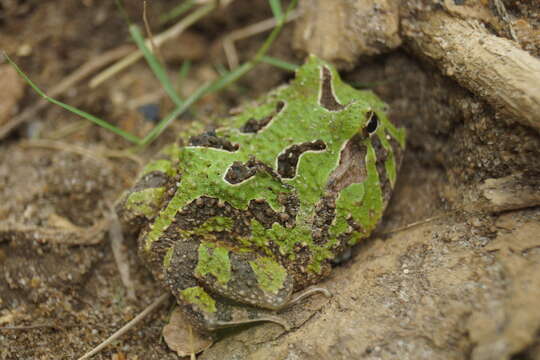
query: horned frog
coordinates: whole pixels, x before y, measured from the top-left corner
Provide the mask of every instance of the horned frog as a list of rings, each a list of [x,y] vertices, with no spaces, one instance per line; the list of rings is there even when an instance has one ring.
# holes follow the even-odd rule
[[[357,90],[342,82],[336,70],[329,64],[311,55],[290,84],[277,88],[227,121],[228,126],[194,136],[187,141],[169,145],[144,168],[134,187],[125,194],[119,204],[120,217],[133,229],[140,229],[138,240],[140,256],[155,277],[169,289],[187,317],[197,329],[204,332],[255,321],[272,321],[286,325],[276,312],[321,289],[311,287],[330,273],[333,259],[369,235],[380,220],[394,186],[405,143],[405,130],[392,125],[385,113],[386,105],[370,91]]]

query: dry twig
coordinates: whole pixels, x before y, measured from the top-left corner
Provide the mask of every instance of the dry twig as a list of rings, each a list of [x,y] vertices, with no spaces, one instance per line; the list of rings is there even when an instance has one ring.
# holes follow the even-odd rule
[[[130,275],[130,269],[129,262],[125,248],[122,228],[114,208],[111,204],[108,204],[109,210],[109,216],[110,220],[109,233],[113,255],[123,284],[126,289],[127,298],[134,300],[136,299],[135,292],[135,287]]]
[[[533,128],[540,132],[540,61],[508,40],[492,34],[477,20],[466,20],[451,16],[442,11],[436,11],[416,22],[405,26],[403,32],[410,35],[408,41],[414,51],[431,60],[449,76],[453,78],[463,86],[483,98],[502,114],[506,115],[525,125]]]
[[[153,33],[152,33],[150,24],[149,23],[147,15],[147,1],[143,1],[143,19],[145,27],[146,32],[150,43],[151,45],[152,52],[156,54],[156,56],[162,64],[163,62],[164,64],[163,58],[159,50],[154,41]]]
[[[168,293],[160,296],[151,304],[144,310],[133,319],[113,334],[108,338],[93,349],[89,352],[85,354],[77,360],[82,360],[87,359],[91,357],[99,352],[108,345],[120,337],[132,328],[143,319],[162,304],[170,297]]]

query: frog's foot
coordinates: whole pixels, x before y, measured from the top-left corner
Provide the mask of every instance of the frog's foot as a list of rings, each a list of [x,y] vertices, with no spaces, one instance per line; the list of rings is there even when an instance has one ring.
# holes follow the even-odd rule
[[[288,331],[290,328],[289,324],[283,319],[274,315],[274,311],[244,304],[237,303],[228,299],[212,294],[207,293],[204,288],[197,286],[172,292],[176,295],[178,303],[187,319],[201,332],[209,332],[229,327],[259,322],[273,322],[279,324]]]
[[[325,297],[329,298],[332,297],[332,293],[328,290],[326,288],[318,287],[309,287],[297,293],[284,305],[282,309],[285,309],[298,303],[304,299],[313,295],[317,293],[322,293]]]
[[[282,326],[286,332],[290,330],[290,324],[285,320],[277,316],[269,315],[266,314],[259,317],[253,318],[241,318],[228,321],[222,321],[218,320],[210,321],[206,324],[208,328],[214,330],[242,325],[247,324],[261,322],[272,322]]]
[[[165,280],[190,322],[203,332],[257,322],[274,322],[287,329],[291,328],[283,318],[275,316],[275,310],[281,309],[291,296],[293,288],[293,280],[284,267],[271,257],[258,254],[252,251],[241,251],[221,243],[199,242],[194,240],[176,241],[169,253],[165,273]]]
[[[267,310],[252,308],[245,308],[232,305],[226,305],[232,313],[232,319],[226,320],[221,320],[212,317],[204,319],[206,320],[205,328],[214,330],[246,324],[260,322],[272,322],[281,325],[286,331],[290,331],[290,325],[287,321],[280,317],[269,314]],[[279,310],[283,310],[303,300],[304,299],[317,293],[321,293],[327,297],[331,297],[332,295],[330,291],[321,287],[310,287],[294,295],[287,303],[282,306]]]
[[[116,203],[117,213],[123,224],[127,224],[126,230],[138,232],[143,224],[150,222],[159,212],[163,200],[168,196],[167,190],[175,190],[173,185],[179,181],[177,177],[178,170],[175,164],[178,150],[177,146],[173,144],[163,148],[157,156],[145,166],[133,187],[122,195]]]

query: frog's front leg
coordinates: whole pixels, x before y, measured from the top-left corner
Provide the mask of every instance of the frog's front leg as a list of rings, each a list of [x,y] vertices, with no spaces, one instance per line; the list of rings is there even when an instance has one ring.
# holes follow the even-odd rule
[[[291,304],[293,285],[293,280],[284,267],[271,257],[258,254],[252,250],[234,248],[222,243],[200,241],[191,239],[185,241],[179,240],[165,253],[163,263],[165,281],[183,308],[184,312],[199,329],[206,331],[252,322],[271,321],[288,328],[286,321],[274,315],[273,311],[281,309]],[[298,301],[300,296],[295,296],[294,302]]]
[[[133,187],[122,195],[117,203],[116,208],[122,223],[128,225],[130,231],[137,232],[143,224],[148,223],[158,212],[164,200],[169,196],[168,192],[172,190],[178,181],[178,146],[174,143],[162,149],[153,160],[146,165],[141,172]]]

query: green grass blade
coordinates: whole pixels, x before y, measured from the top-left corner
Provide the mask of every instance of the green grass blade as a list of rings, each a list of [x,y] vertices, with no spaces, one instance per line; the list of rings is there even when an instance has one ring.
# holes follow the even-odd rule
[[[8,62],[27,83],[31,86],[33,90],[46,100],[63,108],[92,122],[100,126],[109,130],[131,142],[137,144],[141,144],[141,140],[140,138],[121,129],[103,120],[81,110],[57,100],[52,98],[47,95],[35,84],[31,81],[28,77],[11,59],[5,52],[3,55]]]
[[[286,10],[284,15],[280,18],[276,16],[276,25],[263,44],[259,49],[250,62],[254,65],[260,61],[262,56],[264,56],[268,51],[270,47],[281,31],[281,30],[285,23],[288,14],[292,9],[296,7],[298,0],[292,0]],[[272,7],[272,2],[270,2],[270,3]]]
[[[261,56],[261,61],[271,65],[285,70],[294,72],[298,69],[299,65],[293,64],[277,58],[266,56]]]
[[[170,10],[170,11],[160,16],[159,20],[161,24],[166,23],[180,16],[191,9],[196,3],[195,0],[185,0],[184,2]]]
[[[178,72],[177,90],[178,94],[182,94],[181,89],[182,83],[188,76],[189,72],[191,68],[191,61],[189,60],[185,60],[182,64]],[[197,113],[196,109],[190,107],[189,111],[191,116],[195,118],[197,117]]]
[[[216,72],[221,76],[222,76],[226,75],[229,71],[227,67],[220,63],[218,63],[213,66]]]
[[[176,91],[167,74],[164,68],[156,57],[145,44],[145,40],[141,33],[139,29],[136,25],[130,25],[129,28],[130,33],[134,40],[137,45],[143,54],[146,60],[153,72],[157,79],[159,80],[165,91],[177,107],[184,103]]]
[[[178,82],[179,84],[184,80],[186,79],[191,68],[191,61],[189,60],[185,60],[182,64],[180,69],[178,73]]]
[[[218,91],[228,85],[234,82],[253,68],[253,65],[248,62],[241,65],[230,72],[226,73],[220,78],[213,82],[210,86],[208,92],[213,92]]]
[[[184,103],[178,106],[147,134],[143,140],[142,139],[141,145],[146,145],[153,141],[156,137],[160,135],[165,129],[174,119],[182,114],[193,104],[203,96],[207,93],[211,83],[208,83],[198,88],[191,96],[189,96],[184,102]]]
[[[273,15],[276,20],[276,22],[278,22],[282,21],[283,17],[283,13],[282,9],[281,2],[280,0],[269,0],[269,2]]]
[[[124,2],[123,0],[115,0],[115,2],[117,9],[122,17],[123,17],[126,24],[130,24],[131,22],[131,21],[128,14],[125,9]]]

